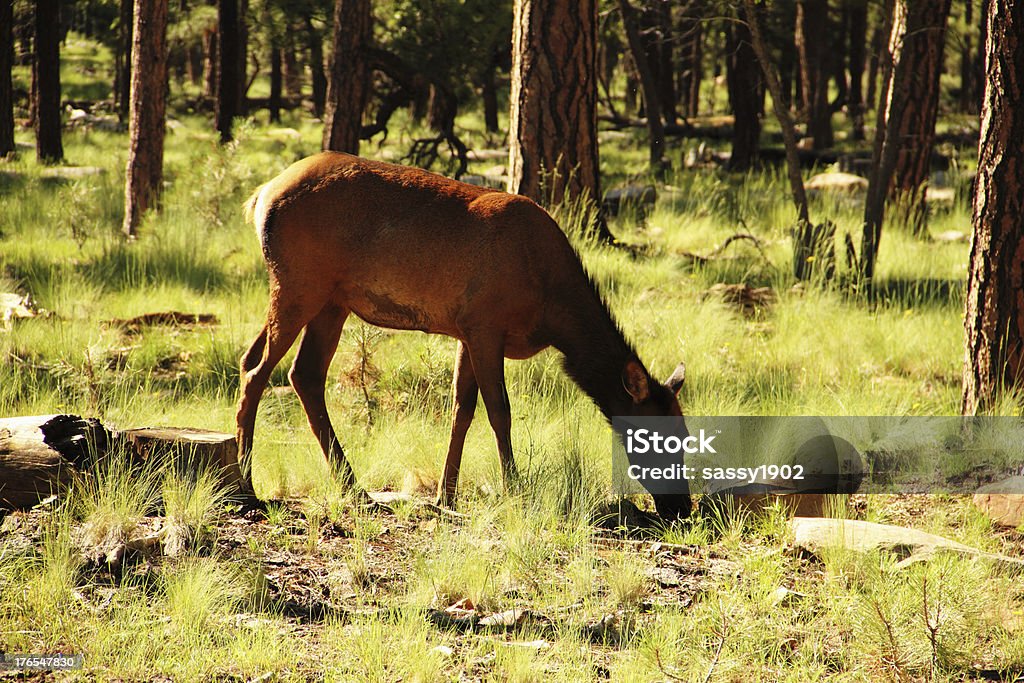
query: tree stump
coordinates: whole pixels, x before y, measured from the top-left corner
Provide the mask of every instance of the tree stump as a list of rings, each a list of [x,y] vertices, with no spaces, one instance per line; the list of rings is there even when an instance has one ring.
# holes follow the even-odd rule
[[[48,415],[0,419],[0,508],[13,509],[30,507],[58,491],[69,483],[75,471],[86,463],[90,457],[107,449],[110,441],[110,434],[98,420],[69,415]]]
[[[242,480],[237,458],[237,441],[233,435],[206,430],[187,428],[164,428],[153,427],[126,430],[117,433],[116,438],[127,446],[135,459],[141,463],[168,463],[190,473],[204,468],[221,470],[223,483],[230,485],[238,484]]]

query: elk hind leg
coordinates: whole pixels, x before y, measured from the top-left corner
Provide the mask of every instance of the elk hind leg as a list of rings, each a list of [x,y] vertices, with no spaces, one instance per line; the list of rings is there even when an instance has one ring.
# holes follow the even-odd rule
[[[289,379],[299,398],[307,417],[310,427],[317,439],[326,459],[343,485],[349,487],[355,484],[354,474],[337,437],[328,413],[325,398],[326,380],[330,364],[337,347],[344,324],[349,314],[348,309],[329,303],[307,324],[289,375]]]

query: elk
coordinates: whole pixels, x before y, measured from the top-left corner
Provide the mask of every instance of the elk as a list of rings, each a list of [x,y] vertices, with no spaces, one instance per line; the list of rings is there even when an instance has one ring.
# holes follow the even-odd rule
[[[465,438],[481,393],[496,442],[505,486],[516,477],[511,440],[511,409],[504,378],[504,359],[527,359],[550,345],[563,353],[565,370],[609,420],[615,415],[682,416],[676,394],[683,383],[682,365],[665,386],[653,379],[621,332],[569,241],[550,215],[530,199],[464,183],[421,170],[326,151],[297,162],[257,190],[246,203],[246,217],[254,223],[269,273],[270,299],[266,323],[241,360],[241,394],[237,413],[238,459],[247,478],[258,404],[272,371],[303,331],[289,378],[325,456],[343,485],[354,485],[356,480],[329,418],[325,398],[326,377],[346,319],[352,314],[379,327],[447,335],[458,340],[453,381],[453,413],[450,441],[439,486],[438,504],[451,505],[455,494]],[[688,495],[655,500],[661,515],[686,517],[689,513]]]

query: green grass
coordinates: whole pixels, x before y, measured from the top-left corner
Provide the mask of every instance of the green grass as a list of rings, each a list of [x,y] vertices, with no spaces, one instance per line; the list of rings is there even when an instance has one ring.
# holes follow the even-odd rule
[[[269,391],[260,404],[254,466],[255,487],[264,497],[305,497],[305,502],[276,504],[238,540],[231,535],[222,492],[209,474],[139,473],[112,462],[85,476],[59,508],[36,515],[43,528],[0,532],[0,650],[85,652],[87,679],[247,680],[274,671],[280,680],[705,680],[889,680],[970,678],[976,665],[1011,673],[1024,666],[1020,581],[985,560],[947,557],[905,570],[887,555],[829,555],[814,562],[793,553],[781,510],[731,518],[724,513],[663,532],[662,542],[693,546],[690,553],[601,537],[589,517],[610,496],[610,431],[590,401],[562,374],[557,354],[506,364],[521,485],[512,496],[503,495],[494,444],[482,405],[467,440],[458,507],[465,519],[435,518],[406,503],[392,513],[367,511],[335,489],[294,393]],[[252,188],[319,146],[319,125],[294,112],[272,130],[259,112],[231,147],[216,146],[210,121],[180,111],[167,141],[164,210],[147,218],[137,242],[119,239],[126,135],[99,131],[67,131],[64,142],[69,163],[101,166],[106,172],[69,183],[46,179],[29,152],[0,166],[0,276],[5,290],[23,290],[53,315],[18,322],[0,334],[0,416],[73,412],[101,418],[111,427],[186,426],[233,432],[238,358],[261,326],[267,303],[266,273],[250,226],[242,224],[240,205]],[[642,223],[629,215],[612,222],[612,230],[640,254],[579,242],[580,253],[651,372],[662,378],[685,359],[684,411],[693,414],[943,415],[958,412],[967,244],[916,239],[887,224],[878,257],[878,297],[870,303],[843,287],[795,287],[790,260],[793,213],[782,174],[772,171],[739,176],[676,168],[660,186],[658,204]],[[359,479],[368,489],[433,489],[448,440],[453,340],[381,330],[350,322],[329,375],[327,404]],[[1014,536],[998,535],[968,501],[939,497],[910,516],[898,498],[872,497],[838,514],[915,526],[992,551],[1019,552]],[[130,537],[156,515],[182,546],[175,558],[132,559],[119,583],[83,559],[82,549]],[[510,633],[456,633],[433,625],[423,614],[461,602],[485,613],[525,607],[542,616]],[[704,292],[719,281],[772,287],[777,303],[750,319]],[[602,144],[606,182],[646,178],[641,138]],[[213,313],[219,324],[192,328],[149,327],[131,334],[109,321],[162,310]],[[811,212],[857,238],[860,219],[857,203],[818,198]],[[288,591],[333,605],[338,613],[305,621],[286,611]],[[66,83],[84,98],[92,92],[84,52],[72,41]],[[971,229],[963,200],[932,217],[931,232]],[[398,126],[385,146],[366,145],[367,154],[395,159],[417,132]],[[765,252],[737,241],[717,261],[693,262],[741,230],[758,236]],[[678,568],[683,587],[665,589],[652,571]],[[464,120],[473,146],[493,145],[469,114]],[[273,374],[271,386],[284,388],[290,355]],[[1008,401],[1001,411],[1019,415],[1020,406]]]

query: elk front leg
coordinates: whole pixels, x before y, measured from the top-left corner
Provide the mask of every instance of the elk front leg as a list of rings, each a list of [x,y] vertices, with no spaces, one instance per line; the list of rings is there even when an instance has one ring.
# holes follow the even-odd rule
[[[469,353],[464,343],[460,341],[457,346],[455,367],[453,377],[453,415],[450,441],[439,486],[437,502],[438,506],[450,506],[454,502],[466,435],[473,419],[478,395],[478,386]]]
[[[504,378],[504,350],[502,341],[487,339],[477,340],[469,339],[469,351],[473,368],[492,428],[495,434],[504,483],[506,491],[510,491],[517,477],[511,442],[511,409]]]

